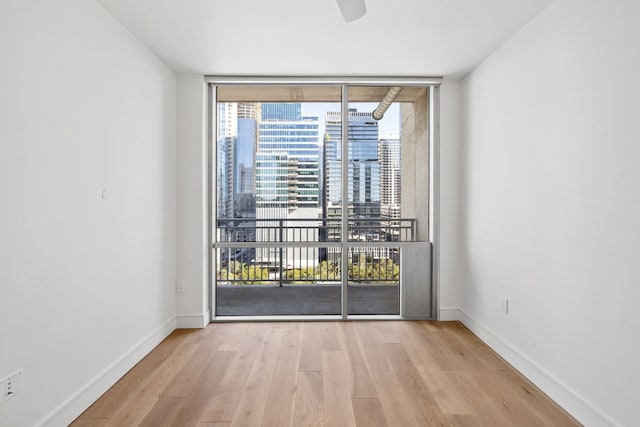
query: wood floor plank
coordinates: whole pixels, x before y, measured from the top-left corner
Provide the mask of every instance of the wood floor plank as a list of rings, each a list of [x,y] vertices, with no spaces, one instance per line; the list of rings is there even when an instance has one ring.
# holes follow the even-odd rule
[[[137,364],[98,400],[84,412],[83,418],[90,419],[111,418],[116,411],[139,393],[138,389],[147,377],[163,363],[179,347],[192,332],[185,330],[176,330],[164,340],[146,357]]]
[[[433,334],[441,343],[443,348],[446,348],[451,357],[457,362],[458,366],[457,370],[461,369],[478,370],[485,370],[486,366],[479,360],[477,353],[472,351],[455,336],[451,332],[451,324],[456,322],[443,322],[444,324],[442,329],[437,333]]]
[[[321,322],[318,324],[322,327],[321,348],[324,351],[338,351],[342,350],[338,334],[339,324],[336,322]]]
[[[260,426],[264,415],[270,387],[284,333],[283,329],[270,329],[267,334],[251,370],[246,386],[231,422],[231,426]]]
[[[97,426],[175,426],[228,427],[232,425],[257,426],[428,426],[575,426],[580,425],[557,405],[460,324],[449,322],[412,321],[363,321],[357,322],[302,322],[215,324],[201,330],[175,332],[129,372],[71,425],[76,427]]]
[[[452,353],[451,349],[447,348],[445,343],[442,342],[438,336],[441,332],[442,327],[439,322],[430,322],[431,327],[435,329],[435,333],[426,329],[423,322],[412,321],[407,323],[404,333],[411,335],[410,342],[418,341],[423,345],[427,352],[433,359],[441,370],[463,370],[466,366],[459,361]]]
[[[485,392],[494,403],[500,412],[502,412],[512,425],[517,424],[523,426],[545,426],[544,422],[539,418],[522,402],[520,398],[513,394],[513,390],[510,389],[508,381],[505,381],[501,376],[502,371],[469,371],[477,384],[480,385]]]
[[[247,339],[248,340],[255,339],[263,337],[267,327],[267,323],[254,324],[241,322],[243,323],[228,323],[223,326],[228,330],[218,349],[220,351],[240,351]]]
[[[215,392],[201,418],[201,422],[231,422],[232,419],[247,383],[251,370],[268,331],[264,323],[260,323],[256,328],[244,331],[244,335],[229,335],[227,340],[238,342],[234,344],[227,343],[223,348],[238,348],[237,356],[233,361],[226,373],[221,383]]]
[[[323,351],[322,355],[324,403],[323,408],[323,418],[326,426],[355,426],[355,419],[351,402],[350,390],[349,369],[348,362],[345,353],[341,351]]]
[[[356,334],[353,322],[346,322],[342,324],[340,329],[342,334],[341,343],[347,351],[347,354],[350,365],[350,370],[352,374],[352,381],[353,387],[351,395],[352,398],[378,398],[378,393],[370,374],[368,366],[363,355],[363,351],[360,346],[360,342]]]
[[[463,397],[473,409],[473,413],[480,424],[484,426],[506,427],[511,425],[511,424],[500,409],[485,391],[485,389],[473,379],[473,375],[465,371],[453,371],[448,374],[458,383]]]
[[[72,427],[101,427],[106,426],[109,421],[109,419],[79,419],[74,421],[74,422],[69,425]]]
[[[466,346],[469,350],[488,370],[512,370],[513,368],[487,346],[481,342],[479,338],[474,335],[466,328],[457,322],[447,322],[447,332],[453,335],[460,341],[462,345]]]
[[[321,358],[322,344],[321,340],[324,332],[324,328],[321,322],[308,322],[303,324],[302,337],[302,346],[299,366],[299,370],[304,371],[322,371],[322,360]]]
[[[294,404],[293,416],[291,425],[296,427],[319,426],[324,425],[323,419],[324,399],[322,372],[318,371],[299,371],[297,375],[297,386]]]
[[[137,390],[135,397],[127,401],[112,414],[109,426],[138,425],[155,403],[160,393],[173,379],[178,374],[200,346],[198,342],[190,342],[184,344],[179,348],[154,372],[145,380]]]
[[[402,344],[390,344],[384,344],[386,354],[390,362],[392,368],[405,392],[405,396],[410,400],[414,416],[420,425],[429,426],[448,426],[449,424],[444,414],[438,405],[435,399],[425,383],[422,379],[418,371],[411,361]]]
[[[452,427],[481,427],[481,425],[472,414],[451,414],[447,415],[447,419],[449,423],[450,423]]]
[[[417,334],[415,329],[411,330],[401,327],[397,327],[397,333],[402,339],[403,345],[416,368],[435,399],[441,410],[446,414],[466,414],[472,412],[472,409],[468,402],[463,398],[461,392],[457,387],[456,381],[450,378],[447,374],[451,372],[442,370],[430,350],[430,345]]]
[[[461,391],[454,380],[450,378],[451,371],[440,371],[435,364],[423,360],[416,366],[423,380],[431,392],[443,413],[448,414],[466,414],[472,412],[472,408],[468,401],[464,399]]]
[[[211,397],[220,383],[236,353],[231,351],[217,351],[205,370],[180,406],[174,417],[172,425],[179,427],[196,426],[200,421],[201,415],[203,414]]]
[[[191,358],[183,367],[180,371],[160,394],[160,397],[183,397],[188,396],[189,392],[198,380],[219,347],[224,340],[228,330],[220,325],[214,325],[207,337],[197,349]]]
[[[378,337],[374,332],[377,322],[357,322],[354,326],[356,336],[359,341],[361,348],[366,349],[363,355],[369,369],[370,373],[379,372],[390,371],[390,367],[381,343]]]
[[[463,370],[468,369],[477,370],[485,368],[472,352],[471,352],[454,337],[449,334],[447,324],[452,322],[434,322],[431,324],[437,328],[435,332],[429,332],[424,326],[424,322],[416,322],[412,327],[413,332],[415,332],[421,341],[428,342],[431,349],[431,353],[442,370]]]
[[[549,398],[540,392],[537,388],[515,371],[503,371],[495,374],[500,380],[504,390],[511,392],[514,397],[518,398],[522,405],[528,408],[536,417],[542,421],[544,425],[565,426],[578,426],[581,424],[572,418],[566,416],[565,411]]]
[[[413,409],[410,400],[405,395],[405,393],[394,372],[389,369],[384,371],[376,371],[372,372],[372,377],[378,389],[379,399],[389,425],[392,426],[405,426],[407,427],[420,426],[413,414]]]
[[[158,398],[149,412],[138,425],[141,427],[167,427],[172,425],[173,415],[177,410],[183,401],[183,397],[162,397]]]
[[[381,343],[400,343],[400,340],[395,331],[394,324],[398,322],[395,321],[376,321],[372,323],[373,328],[373,332],[377,337],[378,341]]]
[[[358,426],[365,427],[387,427],[388,425],[380,400],[376,398],[357,398],[352,400],[353,409],[357,427]]]
[[[294,401],[296,390],[296,383],[300,353],[302,330],[299,326],[291,327],[292,324],[288,324],[289,328],[285,330],[268,396],[265,412],[262,423],[263,427],[277,427],[291,425]]]

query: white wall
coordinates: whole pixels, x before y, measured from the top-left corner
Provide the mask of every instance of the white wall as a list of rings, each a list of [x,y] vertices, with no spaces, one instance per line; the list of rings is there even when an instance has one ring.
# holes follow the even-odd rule
[[[0,11],[0,378],[18,369],[23,369],[24,391],[0,407],[0,426],[27,426],[47,421],[52,425],[65,425],[175,326],[175,152],[176,76],[93,0],[3,0]],[[106,188],[106,200],[100,197]]]
[[[464,135],[460,201],[461,211],[460,260],[464,281],[462,306],[468,323],[504,351],[530,376],[587,425],[637,425],[640,414],[637,391],[640,380],[640,313],[637,309],[640,298],[640,128],[637,121],[640,108],[640,2],[630,0],[557,0],[466,78],[463,83]],[[500,313],[500,297],[510,298],[510,315]]]
[[[210,321],[208,293],[208,184],[207,118],[206,113],[207,106],[206,87],[203,75],[180,75],[178,79],[177,159],[177,186],[178,190],[177,209],[177,280],[183,282],[185,291],[177,296],[178,327],[203,327]]]

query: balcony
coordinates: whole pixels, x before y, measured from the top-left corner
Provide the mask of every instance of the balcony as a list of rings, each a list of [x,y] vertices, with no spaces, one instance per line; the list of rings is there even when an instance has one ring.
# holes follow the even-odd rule
[[[312,284],[341,282],[341,265],[338,252],[341,233],[340,218],[279,218],[259,219],[235,218],[231,219],[218,219],[218,242],[222,244],[218,256],[217,280],[219,285],[258,284]],[[399,284],[399,248],[389,244],[380,245],[376,243],[406,242],[415,240],[415,219],[358,218],[349,220],[347,231],[347,242],[376,242],[372,246],[359,245],[348,248],[348,283],[353,284]],[[270,242],[284,245],[269,247]]]
[[[341,218],[279,218],[259,219],[236,218],[217,220],[218,245],[216,263],[217,315],[290,315],[341,314],[342,251],[347,250],[348,311],[352,314],[399,314],[400,242],[414,241],[416,224],[415,219],[355,218],[348,221],[346,245],[340,245],[341,231]]]

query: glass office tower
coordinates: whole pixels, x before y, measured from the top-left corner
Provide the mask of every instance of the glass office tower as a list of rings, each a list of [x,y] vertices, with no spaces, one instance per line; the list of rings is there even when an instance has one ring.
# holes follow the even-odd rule
[[[373,119],[371,112],[359,112],[355,109],[350,109],[348,115],[349,155],[347,168],[348,172],[348,184],[347,205],[352,216],[356,218],[378,217],[380,213],[380,165],[378,159],[378,122]],[[343,204],[343,200],[341,192],[341,171],[342,147],[341,112],[328,112],[326,116],[324,147],[325,185],[323,210],[326,217],[337,216]]]

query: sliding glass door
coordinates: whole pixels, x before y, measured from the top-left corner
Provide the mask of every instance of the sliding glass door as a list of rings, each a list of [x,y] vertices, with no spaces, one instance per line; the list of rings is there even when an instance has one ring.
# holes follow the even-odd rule
[[[404,86],[330,84],[324,82],[296,84],[233,81],[211,83],[212,212],[212,287],[214,318],[308,316],[344,318],[355,315],[403,316],[402,251],[412,251],[419,241],[428,242],[429,210],[428,154],[427,109],[428,88],[423,83]],[[420,286],[431,297],[431,280],[423,276]],[[417,145],[424,145],[423,156],[415,158]],[[405,149],[412,157],[405,159]]]

